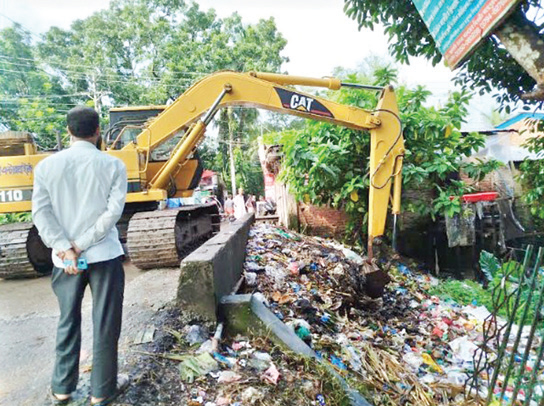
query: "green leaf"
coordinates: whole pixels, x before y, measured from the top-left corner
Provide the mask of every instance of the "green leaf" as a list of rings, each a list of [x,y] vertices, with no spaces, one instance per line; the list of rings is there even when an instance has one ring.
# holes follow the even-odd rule
[[[501,267],[499,260],[491,253],[484,250],[482,250],[480,256],[479,260],[480,268],[482,272],[488,281],[492,281],[497,274]]]

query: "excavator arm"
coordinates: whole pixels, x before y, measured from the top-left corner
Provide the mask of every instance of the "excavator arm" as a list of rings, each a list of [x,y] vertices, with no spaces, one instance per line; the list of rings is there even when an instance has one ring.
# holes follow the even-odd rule
[[[148,181],[147,188],[149,192],[164,190],[176,175],[191,158],[205,134],[205,129],[219,108],[236,105],[259,108],[316,120],[323,121],[358,130],[369,130],[371,137],[370,164],[370,184],[368,228],[369,242],[369,256],[372,256],[372,245],[374,238],[383,235],[392,185],[394,182],[393,211],[395,222],[400,209],[402,160],[404,153],[404,143],[396,98],[392,87],[367,86],[344,83],[335,78],[317,79],[259,72],[241,73],[226,71],[205,77],[190,88],[151,122],[146,127],[136,138],[136,148],[145,155],[180,131],[186,130],[168,160]],[[354,86],[381,92],[377,108],[372,111],[340,104],[323,98],[297,91],[287,85],[314,86],[337,90],[344,86]],[[134,145],[129,144],[124,149],[133,149]]]
[[[316,79],[266,73],[219,72],[200,80],[168,107],[152,106],[152,110],[163,111],[140,131],[140,122],[128,113],[151,108],[118,110],[127,111],[127,117],[116,139],[105,152],[122,160],[127,168],[128,191],[124,216],[118,225],[121,239],[125,240],[133,264],[143,269],[179,265],[180,259],[215,232],[218,226],[218,214],[216,205],[183,206],[177,210],[154,210],[156,203],[170,196],[186,196],[191,194],[200,167],[194,153],[204,137],[206,128],[219,108],[236,105],[255,107],[332,123],[358,130],[369,130],[371,138],[369,216],[368,226],[370,259],[374,239],[384,233],[391,188],[394,182],[393,211],[395,221],[400,208],[401,173],[404,148],[401,125],[394,93],[391,87],[382,88],[344,83],[334,78]],[[11,133],[0,140],[11,146],[0,155],[0,212],[5,213],[30,211],[34,167],[51,153],[40,154],[26,137],[14,139]],[[11,278],[34,276],[52,271],[50,250],[46,248],[32,222],[0,226],[0,278]],[[295,90],[294,85],[322,87],[337,90],[344,86],[353,86],[381,92],[377,108],[371,111],[344,105]],[[173,149],[167,141],[182,134]],[[127,129],[126,146],[123,133]],[[122,138],[119,148],[115,144]]]

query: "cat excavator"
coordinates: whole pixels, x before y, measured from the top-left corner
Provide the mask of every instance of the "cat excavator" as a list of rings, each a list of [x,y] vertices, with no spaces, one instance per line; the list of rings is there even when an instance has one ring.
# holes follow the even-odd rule
[[[369,257],[371,257],[374,238],[383,236],[393,184],[392,210],[395,222],[400,209],[402,159],[404,155],[404,142],[395,94],[391,86],[382,87],[345,83],[336,78],[312,78],[260,72],[241,73],[221,70],[198,81],[169,106],[158,106],[119,108],[110,110],[110,126],[104,138],[104,152],[122,160],[127,168],[128,184],[125,211],[118,225],[121,240],[125,242],[131,262],[141,269],[178,266],[181,259],[220,228],[218,212],[216,205],[190,205],[174,209],[160,210],[160,203],[171,197],[190,197],[198,184],[202,170],[197,149],[204,138],[206,130],[218,109],[229,106],[242,106],[260,108],[310,119],[328,122],[353,129],[369,131],[371,139],[370,156],[370,182],[368,224]],[[0,214],[30,212],[34,167],[43,159],[54,152],[40,153],[31,137],[11,135],[0,137]],[[42,242],[35,226],[30,222],[0,225],[0,278],[18,278],[47,274],[52,270],[51,251]],[[337,90],[343,87],[353,87],[380,92],[377,107],[371,111],[352,106],[343,105],[327,99],[298,91],[296,85]]]

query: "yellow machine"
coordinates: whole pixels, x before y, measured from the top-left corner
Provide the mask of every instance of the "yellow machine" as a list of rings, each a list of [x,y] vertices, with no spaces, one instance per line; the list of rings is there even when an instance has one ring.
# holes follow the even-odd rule
[[[106,152],[121,159],[127,167],[129,189],[125,211],[120,227],[123,238],[127,221],[126,242],[132,262],[142,269],[161,266],[177,266],[181,257],[211,235],[218,228],[216,206],[188,206],[173,210],[157,210],[158,203],[170,197],[187,197],[198,184],[200,167],[197,157],[197,147],[204,137],[206,127],[220,107],[238,105],[259,108],[327,122],[359,130],[369,130],[371,135],[369,217],[369,256],[372,256],[373,238],[383,236],[392,184],[394,184],[393,201],[393,212],[395,219],[400,210],[401,174],[404,143],[395,95],[392,87],[378,87],[344,83],[334,78],[317,79],[259,72],[241,73],[226,71],[210,75],[196,83],[169,106],[155,106],[140,108],[112,109],[110,129],[106,138]],[[0,277],[9,278],[47,273],[51,269],[50,252],[43,244],[31,222],[0,226]],[[24,138],[19,151],[12,149],[0,155],[0,213],[30,212],[34,166],[49,154],[38,153],[32,141]],[[377,107],[372,111],[344,105],[295,90],[292,85],[323,87],[334,90],[347,86],[382,92]]]

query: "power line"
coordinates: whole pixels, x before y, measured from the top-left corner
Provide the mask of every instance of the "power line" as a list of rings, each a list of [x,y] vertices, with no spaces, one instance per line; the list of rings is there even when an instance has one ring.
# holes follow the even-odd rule
[[[0,13],[0,15],[13,23],[18,25],[22,28],[28,33],[32,35],[41,40],[43,39],[42,35],[36,33],[26,27],[22,24],[14,20],[2,13]]]
[[[36,94],[14,95],[10,95],[2,96],[0,93],[0,102],[18,102],[24,99],[32,101],[33,100],[38,100],[70,98],[85,96],[88,98],[92,98],[91,96],[91,92],[79,92],[81,93],[65,94]],[[61,101],[49,101],[49,103],[56,104],[69,104]],[[111,92],[105,92],[105,96],[111,94]]]
[[[17,100],[21,98],[62,98],[66,97],[83,96],[87,96],[90,94],[87,92],[80,92],[82,93],[64,94],[58,94],[36,95],[29,95],[31,94],[23,95],[18,95],[15,97],[9,97],[6,99],[2,99],[0,94],[0,101],[3,100]]]
[[[114,80],[103,78],[97,78],[93,80],[98,84],[109,85],[107,84],[120,83],[125,84],[133,82],[149,82],[146,84],[160,86],[168,88],[176,88],[180,85],[172,84],[166,84],[161,81],[156,79],[138,78],[128,78],[125,80]],[[74,79],[83,79],[89,81],[89,78],[83,73],[78,73]],[[174,79],[178,82],[183,83],[193,83],[194,81],[190,79],[178,78],[180,79]],[[0,68],[1,72],[16,73],[23,74],[23,72],[8,69]],[[36,68],[42,72],[52,78],[59,78],[53,74],[46,71],[40,68]],[[26,74],[30,73],[39,74],[38,72],[27,72]]]
[[[33,99],[28,98],[24,97],[19,98],[9,98],[3,99],[1,95],[0,98],[0,104],[15,104],[20,105],[24,104],[22,100],[28,100],[28,104],[31,104],[36,102],[37,101],[41,100],[39,95],[37,96],[33,96]],[[49,101],[43,100],[46,101],[48,105],[60,105],[65,106],[74,105],[78,105],[81,103],[66,102],[66,103],[58,101]],[[91,100],[90,97],[89,100]]]
[[[80,67],[90,69],[96,69],[96,66],[76,64],[71,63],[67,62],[63,64],[58,62],[51,62],[38,59],[9,56],[10,55],[4,55],[0,54],[0,58],[7,59],[16,60],[20,60],[34,62],[39,62],[50,65],[58,65],[64,67]],[[182,71],[168,70],[167,73],[181,74],[198,76],[211,74],[213,72]],[[68,69],[63,69],[68,71]],[[130,71],[134,72],[133,70]]]

